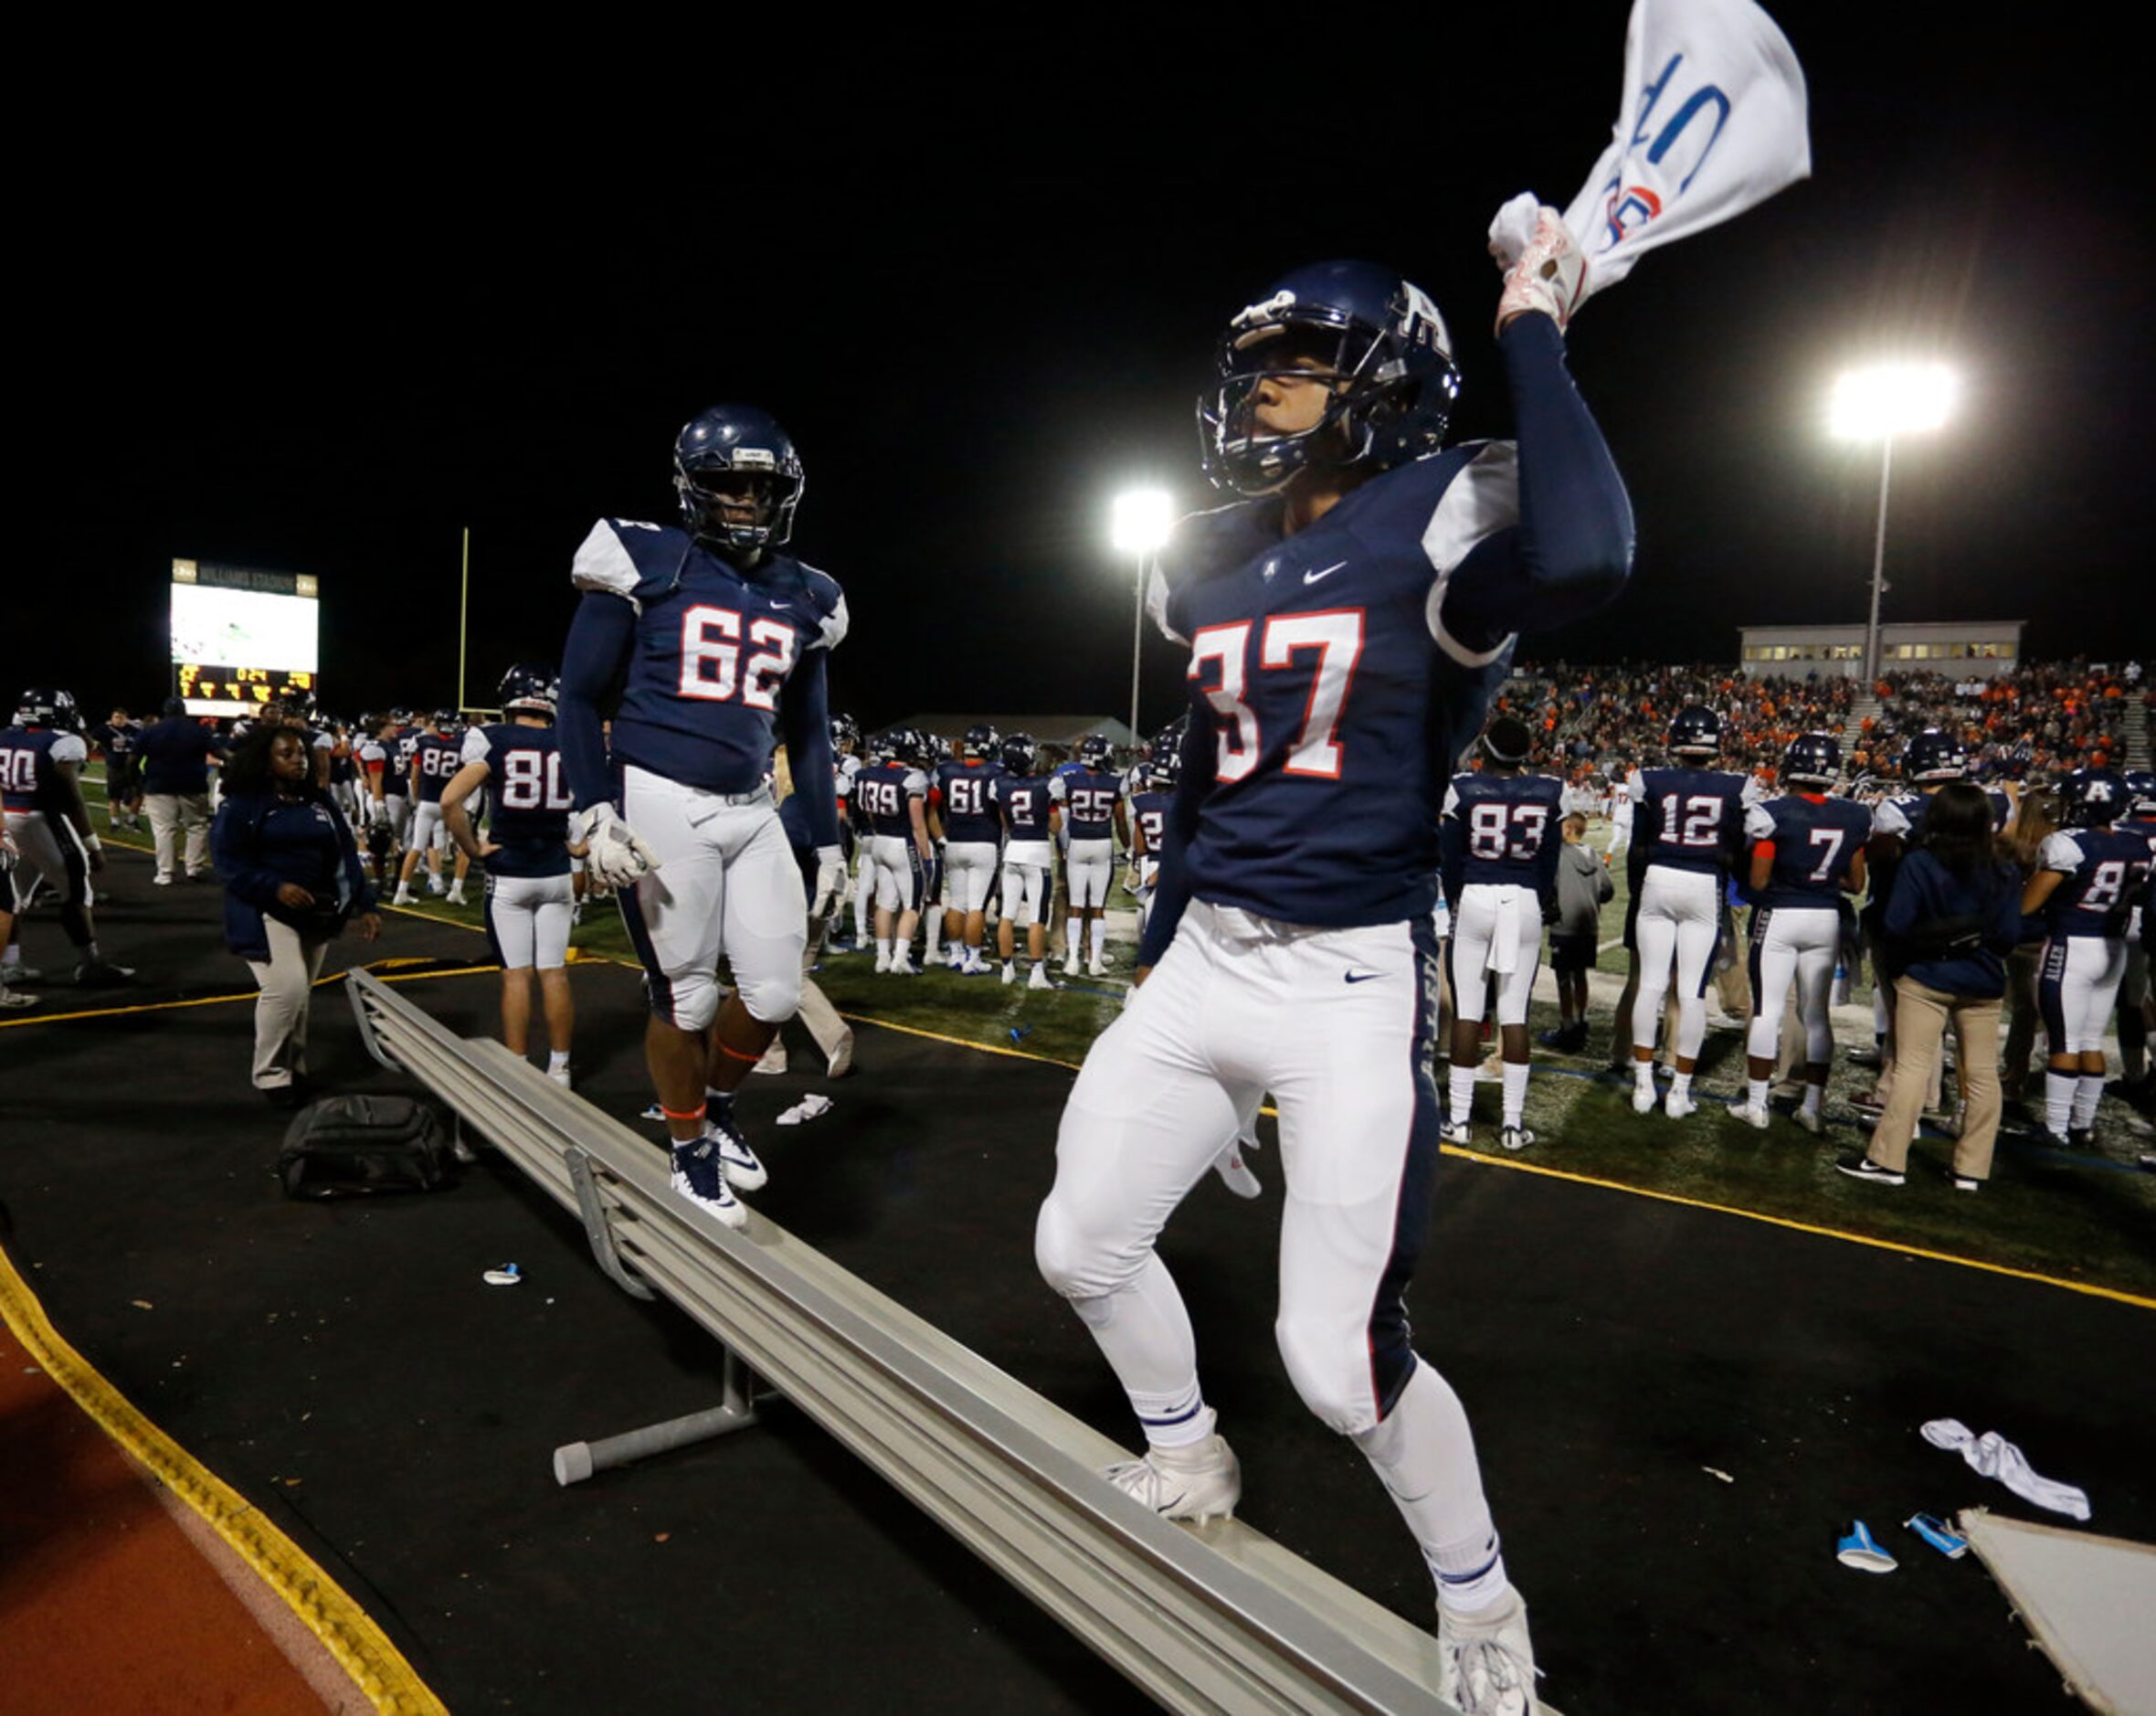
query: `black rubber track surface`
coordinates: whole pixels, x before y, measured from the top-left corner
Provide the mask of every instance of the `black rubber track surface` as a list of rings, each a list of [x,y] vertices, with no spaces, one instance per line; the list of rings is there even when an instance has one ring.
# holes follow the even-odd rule
[[[576,1227],[492,1159],[445,1194],[309,1206],[280,1200],[270,1169],[283,1123],[246,1086],[250,1008],[245,1001],[0,1028],[0,1187],[12,1253],[64,1335],[177,1440],[268,1511],[370,1607],[454,1711],[1122,1710],[1139,1701],[1116,1678],[783,1403],[756,1429],[564,1491],[551,1478],[551,1449],[713,1404],[716,1349],[682,1315],[625,1298],[597,1274]],[[2055,1709],[2059,1686],[1973,1558],[1949,1563],[1900,1527],[1908,1514],[1972,1505],[2047,1519],[1917,1436],[1923,1420],[1946,1414],[2018,1441],[2038,1470],[2089,1490],[2098,1532],[2156,1539],[2145,1431],[2156,1419],[2149,1311],[2041,1285],[1609,1191],[1448,1159],[1441,1171],[1430,1259],[1412,1296],[1420,1349],[1467,1399],[1511,1568],[1531,1602],[1547,1694],[1566,1711]],[[1136,1432],[1088,1339],[1033,1272],[1030,1244],[1068,1072],[864,1025],[857,1075],[831,1087],[833,1112],[798,1129],[770,1124],[811,1082],[754,1078],[743,1110],[773,1172],[757,1207],[1027,1382],[1128,1442]],[[1361,1458],[1302,1411],[1272,1350],[1277,1186],[1252,1205],[1207,1182],[1171,1226],[1167,1254],[1192,1304],[1210,1397],[1244,1464],[1248,1520],[1408,1616],[1428,1615],[1428,1577]],[[217,946],[212,890],[151,890],[141,861],[118,855],[100,923],[110,950],[142,967],[145,991],[69,1000],[92,1008],[247,989],[244,969]],[[618,1116],[644,1105],[635,974],[580,967],[579,1091]],[[341,986],[316,997],[316,1070],[333,1088],[398,1088],[363,1056]],[[382,945],[341,944],[341,959],[480,959],[474,933],[395,917]],[[492,1028],[491,976],[421,978],[403,991],[463,1032]],[[1902,1560],[1897,1573],[1870,1578],[1834,1561],[1834,1539],[1856,1516]],[[481,1273],[513,1259],[524,1284],[490,1289]],[[30,925],[31,957],[58,948],[50,920]]]

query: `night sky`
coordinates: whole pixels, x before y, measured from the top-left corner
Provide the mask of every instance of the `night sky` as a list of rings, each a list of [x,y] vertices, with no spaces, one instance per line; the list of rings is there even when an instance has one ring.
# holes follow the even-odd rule
[[[1485,229],[1501,201],[1526,187],[1563,207],[1605,143],[1621,85],[1624,7],[1527,7],[1508,25],[1364,14],[1326,39],[1230,24],[1172,46],[1108,41],[1105,20],[1053,49],[845,40],[724,56],[690,37],[569,48],[549,74],[414,49],[300,79],[156,65],[103,102],[97,154],[54,152],[16,175],[18,450],[28,453],[0,682],[66,684],[96,711],[166,694],[165,589],[173,556],[317,574],[324,595],[323,697],[333,711],[455,699],[460,529],[471,529],[471,702],[515,659],[555,659],[571,609],[569,556],[600,514],[672,520],[670,447],[680,422],[715,398],[760,402],[792,429],[808,474],[793,549],[846,585],[854,630],[832,662],[833,701],[873,726],[921,709],[1120,713],[1127,702],[1131,584],[1104,543],[1108,495],[1146,477],[1201,505],[1190,409],[1224,319],[1301,261],[1362,254],[1403,270],[1445,310],[1464,377],[1457,436],[1508,431]],[[2144,93],[2119,48],[1971,34],[1969,7],[1863,8],[1898,32],[1891,42],[1778,9],[1811,80],[1814,177],[1726,227],[1652,254],[1574,323],[1572,365],[1633,492],[1641,541],[1633,588],[1593,626],[1529,640],[1528,658],[1734,660],[1739,623],[1862,620],[1876,500],[1876,452],[1824,440],[1823,400],[1836,366],[1874,354],[1945,355],[1965,377],[1961,418],[1930,441],[1897,446],[1887,619],[2027,619],[2032,655],[2156,653],[2144,413],[2150,407]],[[1157,635],[1147,643],[1147,726],[1171,712],[1182,662]]]

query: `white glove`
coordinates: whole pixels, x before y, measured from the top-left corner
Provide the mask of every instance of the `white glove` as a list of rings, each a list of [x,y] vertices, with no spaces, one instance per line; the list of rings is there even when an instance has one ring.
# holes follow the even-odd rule
[[[842,848],[837,845],[818,847],[816,853],[818,865],[814,895],[809,914],[811,920],[821,920],[834,909],[845,885],[846,874]]]
[[[659,864],[656,855],[642,839],[619,817],[610,803],[600,803],[571,816],[569,826],[571,842],[587,846],[586,864],[587,876],[599,886],[612,891],[629,886]]]
[[[1491,227],[1489,249],[1505,275],[1496,321],[1499,332],[1516,315],[1533,311],[1549,315],[1561,333],[1586,293],[1586,264],[1559,211],[1523,194],[1502,207]],[[1527,219],[1532,207],[1532,226]]]

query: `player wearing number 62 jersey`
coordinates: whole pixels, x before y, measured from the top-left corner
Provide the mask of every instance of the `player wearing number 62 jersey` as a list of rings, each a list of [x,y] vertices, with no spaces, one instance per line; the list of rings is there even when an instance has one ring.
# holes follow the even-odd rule
[[[1677,1119],[1695,1112],[1690,1083],[1706,1030],[1705,992],[1718,939],[1723,888],[1742,847],[1745,808],[1757,790],[1751,777],[1696,766],[1641,770],[1628,786],[1636,806],[1631,869],[1637,902],[1634,926],[1640,982],[1631,1014],[1634,1060],[1634,1109],[1644,1114],[1654,1107],[1654,1051],[1675,960],[1679,1011],[1674,1080],[1664,1111]],[[1702,764],[1720,752],[1721,723],[1714,712],[1696,704],[1680,711],[1673,723],[1669,749],[1686,763]]]
[[[1470,1118],[1487,988],[1495,979],[1503,1068],[1501,1144],[1511,1150],[1534,1141],[1523,1124],[1531,1052],[1527,1025],[1533,984],[1539,964],[1545,908],[1554,908],[1564,788],[1555,778],[1521,773],[1533,740],[1526,724],[1508,716],[1493,721],[1482,738],[1485,769],[1457,777],[1447,790],[1441,828],[1443,880],[1453,924],[1446,954],[1454,1006],[1446,1142],[1464,1145],[1471,1141]]]
[[[1752,1009],[1748,1038],[1748,1092],[1734,1112],[1755,1128],[1764,1128],[1781,1022],[1793,980],[1806,1039],[1806,1091],[1797,1118],[1807,1130],[1820,1131],[1823,1098],[1831,1070],[1833,1041],[1829,1012],[1833,976],[1842,940],[1841,896],[1862,891],[1865,881],[1865,848],[1873,824],[1868,808],[1828,794],[1842,770],[1840,743],[1826,734],[1810,734],[1792,742],[1783,758],[1782,778],[1797,790],[1747,810],[1745,829],[1751,844],[1748,881],[1755,906],[1750,924],[1749,956]]]
[[[791,438],[764,411],[720,405],[690,420],[675,440],[675,470],[683,528],[608,518],[597,524],[576,553],[572,579],[582,594],[564,654],[559,739],[576,807],[571,834],[588,845],[587,874],[596,885],[620,888],[624,916],[645,967],[650,1010],[645,1051],[673,1147],[675,1191],[729,1225],[746,1220],[727,1182],[753,1191],[766,1174],[733,1118],[733,1093],[798,1005],[808,916],[821,916],[843,878],[826,687],[826,659],[847,631],[845,599],[836,581],[782,552],[805,481]],[[783,737],[819,866],[812,914],[803,914],[800,875],[766,778],[777,737]],[[735,993],[721,1006],[715,969],[723,953],[735,977]],[[612,715],[610,758],[601,718]]]
[[[1146,1432],[1146,1457],[1109,1470],[1110,1482],[1170,1518],[1231,1512],[1241,1477],[1200,1390],[1190,1319],[1156,1245],[1159,1230],[1265,1090],[1278,1106],[1284,1181],[1276,1336],[1292,1382],[1322,1422],[1355,1441],[1396,1501],[1437,1583],[1441,1657],[1500,1654],[1516,1688],[1534,1685],[1524,1608],[1506,1576],[1464,1409],[1449,1384],[1411,1350],[1402,1296],[1422,1244],[1439,1154],[1440,1107],[1429,1067],[1436,1010],[1433,928],[1439,799],[1507,673],[1517,630],[1591,613],[1616,594],[1630,568],[1631,509],[1601,435],[1566,372],[1557,300],[1520,308],[1517,296],[1580,267],[1551,210],[1546,248],[1511,274],[1497,344],[1509,378],[1518,440],[1443,447],[1455,381],[1449,333],[1431,299],[1396,273],[1358,261],[1300,269],[1232,318],[1220,345],[1220,383],[1199,407],[1208,473],[1247,499],[1183,523],[1158,558],[1150,607],[1167,635],[1188,651],[1191,716],[1132,1003],[1094,1043],[1062,1118],[1055,1182],[1036,1226],[1037,1261],[1104,1350]]]
[[[536,970],[550,1041],[549,1077],[567,1086],[574,1006],[565,967],[575,903],[566,823],[571,804],[554,725],[558,693],[554,673],[547,668],[519,664],[505,674],[499,694],[506,723],[470,728],[461,745],[461,766],[442,790],[443,821],[461,854],[484,865],[484,925],[502,971],[502,1042],[521,1056],[529,1051],[532,977]],[[491,784],[487,839],[481,842],[472,829],[466,801]]]

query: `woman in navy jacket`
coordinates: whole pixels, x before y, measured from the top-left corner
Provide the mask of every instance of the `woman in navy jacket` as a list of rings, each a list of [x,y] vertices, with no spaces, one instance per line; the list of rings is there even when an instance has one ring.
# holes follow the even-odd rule
[[[1988,1176],[2001,1115],[1999,1030],[2005,983],[2005,961],[2021,935],[2020,875],[1994,845],[1992,809],[1982,789],[1959,781],[1943,786],[1930,801],[1916,844],[1896,875],[1881,927],[1901,967],[1895,986],[1898,1075],[1866,1155],[1844,1157],[1836,1167],[1856,1180],[1899,1186],[1948,1020],[1955,1025],[1965,1103],[1951,1167],[1953,1185],[1973,1192]]]
[[[354,918],[367,940],[380,933],[375,894],[365,876],[350,827],[323,789],[315,785],[304,735],[294,728],[265,724],[252,730],[224,768],[225,796],[212,832],[213,860],[226,888],[227,945],[248,962],[260,989],[256,1013],[253,1083],[274,1107],[294,1107],[304,1099],[306,1033],[312,989],[330,941]]]

